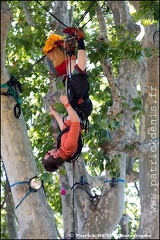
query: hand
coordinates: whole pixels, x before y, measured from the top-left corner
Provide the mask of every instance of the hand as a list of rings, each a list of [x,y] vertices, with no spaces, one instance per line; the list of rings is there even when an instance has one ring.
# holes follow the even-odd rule
[[[64,105],[68,103],[69,101],[67,96],[65,95],[61,96],[60,97],[60,102]]]
[[[56,116],[55,115],[57,112],[53,109],[51,108],[53,107],[49,107],[50,111],[50,115],[52,116]]]

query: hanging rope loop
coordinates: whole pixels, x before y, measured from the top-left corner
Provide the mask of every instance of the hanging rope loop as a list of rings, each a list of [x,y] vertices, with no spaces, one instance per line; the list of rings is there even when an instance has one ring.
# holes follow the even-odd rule
[[[21,110],[20,105],[18,102],[14,107],[14,114],[17,120],[19,118],[21,114]]]

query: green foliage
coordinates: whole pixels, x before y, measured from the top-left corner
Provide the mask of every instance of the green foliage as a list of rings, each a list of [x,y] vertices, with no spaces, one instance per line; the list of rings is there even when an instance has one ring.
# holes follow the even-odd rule
[[[121,156],[121,154],[117,154],[119,155],[115,155],[113,159],[111,161],[108,156],[107,161],[105,168],[108,172],[109,171],[111,177],[118,178],[120,177],[120,161],[122,161]]]
[[[50,30],[51,17],[46,12],[36,1],[31,1],[27,2],[33,22],[35,23],[35,27],[29,26],[20,1],[7,1],[13,13],[13,18],[12,25],[8,34],[6,52],[6,66],[9,72],[16,78],[20,76],[20,81],[22,84],[23,92],[20,96],[23,102],[22,109],[26,124],[29,137],[39,172],[43,180],[47,199],[52,209],[55,209],[56,223],[61,227],[61,215],[62,211],[60,189],[59,175],[56,173],[51,174],[44,171],[41,161],[47,151],[53,148],[56,141],[53,135],[52,121],[50,116],[44,108],[43,98],[49,91],[50,86],[49,73],[43,62],[41,62],[22,76],[20,75],[40,58],[43,56],[42,48],[46,39],[46,35]],[[120,161],[123,161],[120,154],[116,155],[111,161],[108,154],[104,156],[101,148],[104,143],[112,140],[112,134],[120,127],[120,120],[108,118],[106,114],[112,103],[111,91],[107,79],[103,75],[101,61],[108,58],[113,66],[113,71],[116,77],[119,72],[119,67],[123,60],[136,61],[142,56],[142,51],[148,59],[152,56],[151,49],[145,48],[143,49],[141,43],[137,40],[135,35],[130,33],[123,25],[118,26],[114,26],[113,19],[111,12],[106,6],[105,1],[100,1],[100,4],[104,4],[103,10],[105,15],[108,31],[109,43],[98,43],[97,38],[99,34],[99,27],[98,22],[95,16],[95,4],[88,15],[84,18],[80,26],[84,25],[91,17],[91,21],[84,28],[86,36],[85,37],[86,47],[90,64],[87,71],[89,77],[90,87],[90,95],[93,102],[94,108],[93,112],[90,118],[90,126],[89,131],[85,136],[84,146],[86,147],[82,155],[84,157],[88,171],[94,176],[100,175],[105,169],[109,171],[112,177],[119,177],[120,174],[119,169]],[[146,25],[151,23],[152,15],[157,22],[158,1],[140,1],[141,8],[143,8],[139,15],[133,14],[133,17],[138,20],[143,17],[146,21]],[[90,4],[90,1],[70,1],[70,6],[72,6],[74,13],[73,27],[78,21]],[[135,120],[140,118],[141,114],[145,114],[140,94],[137,98],[133,98],[131,111]],[[133,202],[130,206],[126,202],[126,208],[131,215],[130,226],[132,221],[133,226],[131,233],[137,229],[137,222],[133,221],[135,215],[135,219],[139,219],[138,212]],[[2,230],[2,237],[8,238],[6,231],[5,218],[5,207],[2,211]],[[65,114],[65,110],[63,109],[61,104],[56,102],[54,106],[58,112]],[[129,109],[130,103],[122,97],[124,107]],[[45,7],[49,8],[51,1],[41,1]],[[134,144],[127,144],[125,148],[133,150]],[[62,167],[61,171],[62,177],[66,174],[65,170]],[[61,82],[58,87],[61,91],[64,88]],[[138,168],[138,163],[136,162],[134,167]],[[130,194],[128,189],[126,195]],[[131,199],[134,196],[130,195]]]
[[[4,208],[2,209],[1,207],[1,239],[9,239],[9,236],[6,223],[6,208]]]
[[[134,21],[140,21],[142,25],[147,26],[154,24],[157,24],[158,26],[159,16],[159,1],[140,1],[139,3],[140,9],[139,11],[132,14]]]
[[[151,18],[152,19],[156,20],[157,22],[159,19],[159,1],[155,0],[157,1],[153,0],[155,1],[140,1],[140,4],[141,14],[144,14],[141,16],[143,16],[147,19]]]
[[[140,96],[136,97],[138,98],[132,98],[132,101],[134,105],[131,109],[132,112],[134,113],[133,118],[134,119],[138,118],[139,119],[141,115],[141,114],[145,114],[145,111],[143,107],[142,100]]]

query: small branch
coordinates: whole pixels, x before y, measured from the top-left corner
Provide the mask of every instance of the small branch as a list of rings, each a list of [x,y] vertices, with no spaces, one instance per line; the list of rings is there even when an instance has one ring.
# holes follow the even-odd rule
[[[139,177],[139,172],[137,172],[133,170],[127,170],[126,173],[126,182],[129,183],[135,182],[138,181]]]
[[[107,113],[109,115],[116,117],[117,114],[122,112],[122,108],[121,99],[120,100],[118,89],[115,83],[115,81],[113,73],[111,64],[109,60],[109,59],[101,61],[101,62],[104,74],[107,78],[108,82],[112,92],[113,104]],[[99,4],[99,2],[96,8],[96,12],[99,23],[100,28],[100,32],[99,36],[97,40],[100,42],[103,42],[108,43],[109,41],[107,35],[107,31],[105,19],[101,8]]]
[[[133,22],[129,12],[129,9],[127,4],[126,1],[107,1],[108,6],[112,11],[114,18],[116,26],[117,25],[119,25],[124,24],[128,30],[132,33],[139,34],[141,30],[140,26]],[[116,16],[118,12],[118,14],[119,18],[118,20]],[[118,21],[119,19],[119,22]]]
[[[99,20],[100,32],[99,36],[97,40],[100,42],[104,42],[108,43],[109,41],[107,35],[107,31],[106,24],[102,10],[102,9],[99,4],[97,1],[97,4],[96,11],[98,22]]]
[[[109,152],[113,150],[117,147],[120,142],[122,137],[123,137],[125,129],[123,128],[125,127],[121,127],[116,131],[115,131],[112,137],[112,140],[111,141],[107,141],[104,145],[103,143],[102,149],[104,152],[105,153]]]
[[[21,4],[24,12],[26,16],[26,19],[29,25],[33,27],[35,27],[35,26],[34,22],[33,22],[31,17],[29,13],[29,10],[27,4],[28,6],[28,1],[21,1]]]
[[[129,1],[134,7],[136,10],[137,11],[139,11],[140,10],[139,1]]]
[[[102,66],[104,74],[107,78],[109,85],[112,91],[113,104],[110,108],[107,113],[107,115],[113,115],[111,116],[116,117],[117,114],[122,112],[122,104],[121,100],[119,96],[119,92],[115,82],[115,80],[112,69],[110,62],[108,60],[105,60],[102,62]]]

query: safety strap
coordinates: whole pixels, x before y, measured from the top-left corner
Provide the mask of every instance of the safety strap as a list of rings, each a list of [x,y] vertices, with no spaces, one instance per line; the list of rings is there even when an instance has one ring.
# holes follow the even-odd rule
[[[113,187],[118,184],[116,183],[119,182],[125,183],[125,180],[121,179],[112,178],[111,180],[105,180],[104,183],[109,182],[110,183],[110,187]]]
[[[22,93],[21,83],[16,80],[12,75],[10,79],[7,83],[3,84],[1,84],[1,88],[8,88],[8,91],[6,92],[1,91],[1,95],[10,96],[14,97],[14,98],[16,101],[17,102],[15,106],[14,107],[14,114],[17,119],[20,117],[21,111],[20,104],[21,106],[21,101],[19,97],[18,91],[18,90]],[[18,89],[17,91],[17,86],[18,88]]]
[[[34,179],[38,179],[38,177],[36,176],[32,178],[28,181],[16,182],[15,183],[10,185],[10,187],[12,187],[16,185],[24,184],[28,184],[29,186],[29,190],[20,201],[16,206],[15,208],[16,210],[19,206],[24,200],[31,192],[37,192],[42,186],[44,190],[43,180],[41,180],[43,181],[39,180],[40,184],[40,187],[37,189],[33,188],[33,186],[31,184]]]

